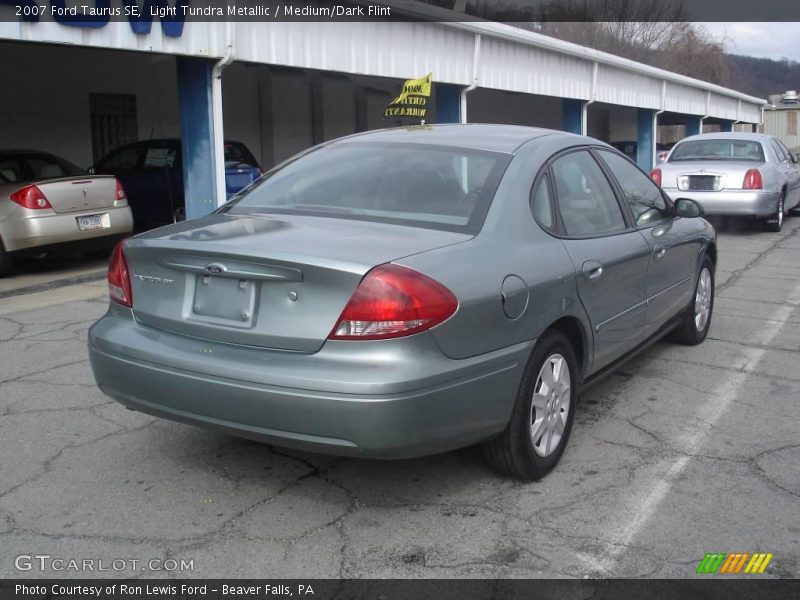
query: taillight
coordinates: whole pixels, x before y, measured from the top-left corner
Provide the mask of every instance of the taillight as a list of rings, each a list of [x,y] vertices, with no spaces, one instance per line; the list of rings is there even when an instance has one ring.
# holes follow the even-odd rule
[[[109,263],[108,278],[109,295],[112,300],[126,307],[132,308],[132,291],[129,270],[123,249],[124,241],[120,241],[116,246],[113,252]]]
[[[127,196],[123,186],[119,180],[115,180],[115,188],[114,203],[115,205],[124,201],[127,202]]]
[[[744,178],[742,189],[763,189],[763,181],[761,173],[758,169],[752,168],[747,171]]]
[[[47,198],[36,185],[29,185],[11,194],[9,198],[16,203],[25,208],[32,209],[48,209],[52,207]]]
[[[360,283],[341,315],[329,338],[341,340],[374,340],[400,337],[424,331],[444,321],[454,314],[458,305],[456,298],[446,287],[426,276],[409,268],[387,263],[369,272]]]
[[[661,186],[662,182],[662,174],[661,169],[657,168],[655,168],[651,171],[650,175],[652,179],[657,185]]]

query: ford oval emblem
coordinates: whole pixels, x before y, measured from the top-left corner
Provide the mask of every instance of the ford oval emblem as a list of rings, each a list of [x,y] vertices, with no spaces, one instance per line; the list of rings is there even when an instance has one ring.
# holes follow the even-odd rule
[[[225,272],[227,270],[225,266],[221,264],[217,263],[211,263],[205,266],[205,271],[211,274],[217,274]]]

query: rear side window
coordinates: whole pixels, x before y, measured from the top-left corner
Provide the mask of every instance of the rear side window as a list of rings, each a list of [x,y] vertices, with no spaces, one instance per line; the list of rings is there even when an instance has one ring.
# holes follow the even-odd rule
[[[549,189],[547,176],[543,176],[538,182],[533,189],[531,195],[531,209],[538,223],[547,230],[552,231],[555,226],[555,222]]]
[[[55,156],[45,154],[25,155],[25,160],[29,168],[31,175],[34,180],[44,180],[81,175],[85,172],[76,166]]]
[[[0,181],[7,183],[16,183],[24,180],[24,170],[22,165],[18,158],[14,157],[0,157]]]
[[[622,156],[608,151],[598,151],[600,155],[609,168],[622,189],[624,199],[630,208],[636,224],[640,226],[651,224],[672,217],[671,212],[660,191],[653,181]]]
[[[566,235],[580,236],[603,235],[625,230],[624,218],[611,186],[594,158],[586,151],[578,151],[561,156],[553,161],[550,169],[555,187],[558,208]]]
[[[510,159],[509,155],[485,151],[421,144],[399,143],[341,142],[319,148],[271,172],[220,210],[237,214],[254,213],[302,214],[398,224],[469,233],[476,233],[481,227],[500,179]]]

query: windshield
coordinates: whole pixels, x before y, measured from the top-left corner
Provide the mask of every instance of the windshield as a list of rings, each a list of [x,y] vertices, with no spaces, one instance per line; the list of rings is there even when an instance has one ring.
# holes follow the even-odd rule
[[[697,160],[707,160],[728,161],[733,160],[742,161],[765,162],[764,153],[761,143],[755,141],[745,140],[711,139],[707,140],[697,140],[681,142],[673,150],[667,161],[671,162]]]
[[[480,229],[501,176],[510,159],[508,155],[490,152],[420,144],[346,143],[339,142],[313,151],[270,173],[219,210],[235,214],[262,213],[314,215],[399,224],[461,232],[475,233]]]

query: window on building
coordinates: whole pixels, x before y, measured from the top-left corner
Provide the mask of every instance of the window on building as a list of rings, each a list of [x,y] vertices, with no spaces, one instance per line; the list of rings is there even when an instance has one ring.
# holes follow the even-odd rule
[[[138,127],[136,103],[136,96],[132,94],[89,93],[93,162],[96,162],[114,149],[138,140]]]

